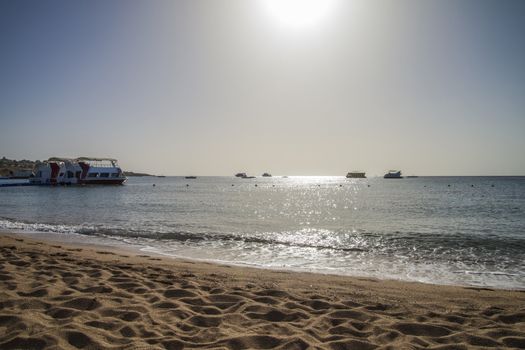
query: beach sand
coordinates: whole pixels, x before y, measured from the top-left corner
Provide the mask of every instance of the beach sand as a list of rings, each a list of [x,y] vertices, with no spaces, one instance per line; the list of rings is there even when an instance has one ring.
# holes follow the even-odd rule
[[[180,349],[184,348],[247,349],[438,349],[525,348],[525,292],[446,286],[304,273],[286,272],[227,266],[142,255],[135,252],[95,246],[56,243],[49,240],[41,241],[14,234],[0,234],[0,349],[98,349]]]

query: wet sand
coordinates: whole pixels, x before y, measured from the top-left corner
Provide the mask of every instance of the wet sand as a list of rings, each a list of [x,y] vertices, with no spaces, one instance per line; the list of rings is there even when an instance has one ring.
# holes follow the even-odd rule
[[[157,257],[113,248],[38,240],[15,234],[0,234],[0,349],[96,349],[100,348],[125,349],[311,349],[450,349],[525,348],[525,292],[447,286],[303,273],[285,272],[227,266]]]

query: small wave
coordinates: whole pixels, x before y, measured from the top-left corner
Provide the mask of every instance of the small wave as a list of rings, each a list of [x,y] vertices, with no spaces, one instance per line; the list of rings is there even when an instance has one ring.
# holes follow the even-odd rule
[[[264,245],[279,245],[300,247],[303,248],[326,249],[348,252],[364,252],[368,250],[358,247],[336,247],[327,245],[311,244],[261,237],[262,233],[256,236],[215,232],[201,232],[197,233],[182,231],[156,232],[112,227],[96,226],[55,224],[22,222],[4,218],[0,220],[0,229],[25,231],[32,232],[40,232],[66,234],[79,234],[91,236],[109,237],[140,238],[184,242],[191,242],[214,241],[252,243]]]
[[[520,274],[516,273],[512,273],[497,271],[472,271],[467,270],[463,271],[453,271],[453,273],[458,274],[477,275],[483,275],[500,276],[513,277],[520,276]]]
[[[82,230],[87,228],[84,226],[79,226],[60,224],[34,223],[25,222],[12,220],[4,218],[0,218],[0,229],[15,231],[40,232],[52,233],[63,234],[78,234]]]
[[[341,247],[317,244],[310,244],[277,239],[261,237],[263,234],[255,235],[234,234],[217,232],[201,232],[197,233],[182,231],[156,232],[152,232],[128,229],[114,228],[82,228],[77,232],[86,235],[107,236],[112,237],[117,236],[129,238],[140,238],[160,240],[184,242],[223,241],[221,242],[234,242],[253,243],[263,245],[281,245],[295,247],[319,249],[328,249],[337,251],[352,252],[366,252],[367,249],[356,247]]]

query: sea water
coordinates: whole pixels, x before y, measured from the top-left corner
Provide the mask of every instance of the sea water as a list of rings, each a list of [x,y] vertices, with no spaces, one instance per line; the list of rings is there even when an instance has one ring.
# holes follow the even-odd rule
[[[246,179],[231,177],[202,177],[192,180],[181,177],[130,178],[124,186],[12,187],[0,188],[0,229],[61,235],[65,239],[82,242],[116,243],[163,255],[261,267],[448,284],[525,289],[525,177],[427,177],[396,179],[371,178],[365,179],[347,179],[343,177],[281,177]]]

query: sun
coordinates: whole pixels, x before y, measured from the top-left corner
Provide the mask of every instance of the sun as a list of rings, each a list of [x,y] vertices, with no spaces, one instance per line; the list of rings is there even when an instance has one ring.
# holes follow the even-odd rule
[[[262,0],[262,3],[272,18],[273,18],[283,25],[294,28],[300,28],[311,27],[327,17],[330,13],[334,11],[336,0]]]

